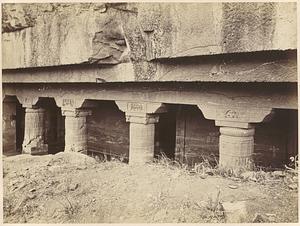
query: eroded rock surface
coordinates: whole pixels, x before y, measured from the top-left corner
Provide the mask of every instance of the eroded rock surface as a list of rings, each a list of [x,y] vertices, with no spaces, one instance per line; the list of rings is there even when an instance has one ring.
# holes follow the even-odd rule
[[[4,68],[16,68],[48,66],[89,63],[114,64],[127,61],[126,54],[123,54],[126,48],[126,44],[118,16],[116,10],[112,10],[104,4],[57,4],[5,4],[3,7],[3,17],[2,22],[3,32],[3,40],[2,38],[4,56],[3,61]]]
[[[219,54],[296,49],[296,3],[140,3],[82,3],[64,4],[58,3],[50,4],[30,4],[4,4],[2,9],[3,13],[2,25],[3,29],[3,65],[4,69],[16,68],[82,64],[116,64],[132,61],[136,80],[152,80],[156,78],[159,67],[156,60]]]

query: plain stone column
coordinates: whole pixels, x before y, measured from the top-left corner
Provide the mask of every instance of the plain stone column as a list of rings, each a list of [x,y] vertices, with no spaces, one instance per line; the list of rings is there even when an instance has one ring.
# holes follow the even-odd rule
[[[63,115],[65,116],[65,152],[80,152],[86,154],[87,154],[87,116],[92,114],[90,110],[88,110],[77,109],[74,111],[66,111],[68,110],[63,111]]]
[[[219,143],[220,144],[219,151],[220,156],[219,163],[221,168],[233,169],[238,170],[238,169],[247,170],[251,170],[253,166],[252,156],[254,148],[254,132],[255,132],[253,128],[247,129],[238,128],[224,127],[220,127],[220,134],[221,132]]]
[[[7,155],[16,153],[16,103],[12,101],[4,101],[3,104],[3,125],[2,129],[3,133],[3,154]]]
[[[44,109],[32,108],[26,108],[25,113],[25,126],[23,146],[23,153],[34,154],[47,154],[48,152],[48,145],[44,143],[45,130],[44,119],[45,115],[45,111]]]
[[[130,134],[129,157],[129,164],[144,164],[153,161],[154,155],[154,143],[155,127],[155,123],[158,123],[159,116],[146,114],[142,116],[127,116],[127,121],[130,122]]]

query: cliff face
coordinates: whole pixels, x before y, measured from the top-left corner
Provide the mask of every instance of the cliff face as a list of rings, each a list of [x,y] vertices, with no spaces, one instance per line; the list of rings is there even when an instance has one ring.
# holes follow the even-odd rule
[[[75,64],[88,63],[115,64],[126,61],[126,44],[118,16],[117,11],[108,9],[105,4],[4,4],[3,9],[2,31],[3,33],[3,64],[4,68],[13,68],[34,67]]]
[[[155,65],[147,62],[157,59],[244,52],[252,52],[266,50],[279,50],[296,49],[297,25],[296,3],[141,3],[114,4],[110,3],[69,4],[25,4],[2,4],[2,33],[3,69],[78,64],[117,64],[129,61],[133,62],[136,73],[140,71],[146,77],[143,79],[151,78],[151,73],[155,71]]]
[[[150,4],[140,5],[138,13],[136,17],[131,17],[132,23],[127,23],[126,26],[132,32],[136,29],[140,30],[142,36],[146,46],[146,55],[148,59],[165,58],[172,58],[190,56],[206,55],[223,53],[246,52],[265,50],[284,49],[292,49],[296,47],[296,5],[291,3],[213,3],[201,4],[197,3],[191,4],[173,4]],[[136,42],[129,42],[133,46],[137,46]]]

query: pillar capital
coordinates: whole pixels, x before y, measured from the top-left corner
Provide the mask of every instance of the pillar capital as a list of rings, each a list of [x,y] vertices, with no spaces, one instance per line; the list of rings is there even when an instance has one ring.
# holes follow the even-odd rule
[[[151,114],[158,113],[162,113],[167,111],[166,108],[166,106],[162,103],[153,102],[133,101],[115,101],[118,107],[121,111],[126,112],[127,115]]]
[[[199,109],[203,112],[204,117],[208,119],[215,120],[217,126],[235,127],[242,128],[252,128],[251,123],[258,123],[263,121],[267,119],[273,112],[272,108],[245,106],[232,106],[213,104],[202,104],[198,105]]]
[[[84,117],[88,116],[92,114],[92,111],[88,109],[81,109],[75,108],[77,109],[71,109],[67,108],[67,109],[62,108],[62,114],[63,116],[72,117]]]
[[[254,128],[254,125],[251,123],[246,122],[242,122],[226,121],[216,120],[215,123],[216,126],[225,127],[238,128],[242,128],[247,129]]]
[[[220,127],[220,132],[221,134],[230,136],[235,137],[246,137],[253,136],[255,132],[255,130],[254,128],[246,129],[239,128],[225,127]]]
[[[65,96],[66,97],[55,97],[55,99],[57,106],[62,108],[63,109],[73,111],[71,110],[76,109],[81,108],[83,104],[85,99],[83,98],[77,98]]]
[[[25,96],[21,95],[23,96],[18,96],[18,99],[20,103],[21,103],[23,107],[28,108],[37,108],[36,105],[36,104],[38,101],[39,97],[29,97]]]

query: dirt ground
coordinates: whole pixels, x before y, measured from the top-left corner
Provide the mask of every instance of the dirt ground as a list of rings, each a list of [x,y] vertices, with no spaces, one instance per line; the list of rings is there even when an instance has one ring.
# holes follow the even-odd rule
[[[291,179],[286,172],[266,173],[260,174],[254,178],[253,174],[249,173],[237,178],[195,173],[188,170],[166,164],[156,163],[139,166],[131,166],[117,161],[105,162],[100,162],[91,157],[75,153],[61,153],[54,155],[37,156],[23,155],[8,157],[3,157],[4,197],[4,223],[162,223],[166,223],[245,222],[298,222],[298,194],[297,183],[291,185]],[[293,181],[298,180],[293,176]]]

